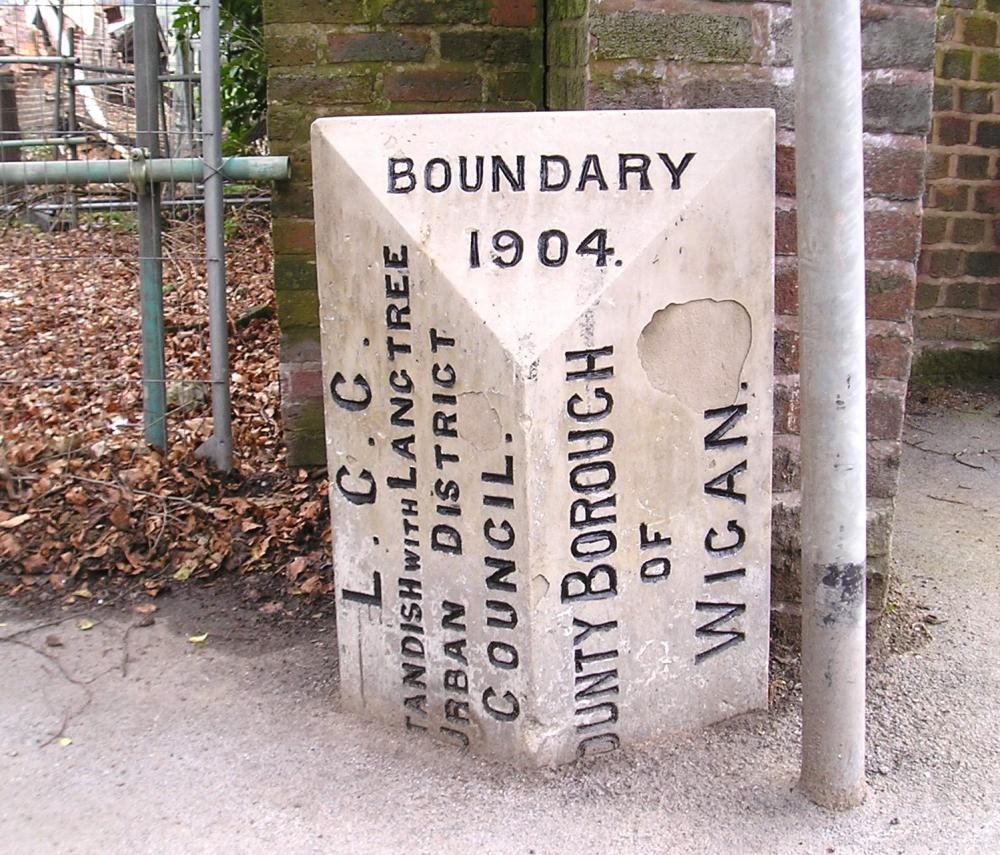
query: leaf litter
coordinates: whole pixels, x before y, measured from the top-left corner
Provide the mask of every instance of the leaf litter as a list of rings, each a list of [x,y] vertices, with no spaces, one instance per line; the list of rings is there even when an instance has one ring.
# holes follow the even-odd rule
[[[156,596],[176,585],[225,578],[243,579],[243,592],[267,615],[285,615],[332,590],[326,481],[321,472],[287,468],[280,424],[279,331],[275,318],[269,222],[266,215],[245,208],[235,216],[232,240],[227,243],[227,292],[229,304],[235,470],[224,476],[195,458],[194,451],[211,433],[207,304],[201,220],[173,220],[164,231],[164,305],[169,445],[165,454],[145,446],[142,431],[142,373],[136,232],[118,222],[89,222],[76,229],[46,234],[27,226],[8,226],[0,235],[0,278],[5,284],[0,300],[0,595],[25,601],[54,600],[65,603]]]

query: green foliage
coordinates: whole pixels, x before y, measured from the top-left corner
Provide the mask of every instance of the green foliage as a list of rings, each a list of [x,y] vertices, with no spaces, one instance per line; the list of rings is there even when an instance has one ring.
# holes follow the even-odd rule
[[[223,146],[225,155],[243,152],[263,135],[264,120],[266,107],[266,66],[264,57],[262,31],[262,0],[220,0],[221,108],[225,134]],[[189,40],[200,32],[198,0],[182,0],[174,12],[173,27],[178,40]]]

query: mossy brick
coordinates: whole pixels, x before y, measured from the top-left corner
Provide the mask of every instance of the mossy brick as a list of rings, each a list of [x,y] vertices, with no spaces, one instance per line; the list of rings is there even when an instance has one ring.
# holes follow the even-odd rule
[[[967,257],[966,262],[966,271],[967,275],[977,277],[1000,277],[1000,252],[970,252]]]
[[[870,132],[884,132],[925,135],[929,129],[931,114],[931,84],[897,82],[893,83],[872,83],[865,87],[863,94],[863,112],[864,130]]]
[[[941,289],[938,284],[926,282],[921,282],[917,284],[915,300],[915,307],[919,310],[926,310],[937,306]]]
[[[972,180],[985,179],[988,173],[989,157],[985,155],[961,155],[958,157],[957,178]]]
[[[904,67],[928,70],[933,68],[935,52],[934,20],[929,18],[895,14],[883,18],[865,21],[862,27],[862,62],[864,68],[895,68]]]
[[[931,199],[931,207],[940,211],[967,211],[968,205],[969,189],[967,185],[955,184],[939,184],[932,186]]]
[[[272,220],[272,240],[275,254],[298,254],[313,255],[315,251],[315,233],[313,220],[309,219],[281,217]]]
[[[288,464],[295,466],[325,465],[325,424],[322,398],[310,398],[293,402],[283,403],[282,410],[283,433],[287,452]]]
[[[311,218],[313,211],[313,199],[311,185],[304,180],[294,180],[276,185],[272,188],[270,209],[273,217],[294,217]]]
[[[320,105],[334,105],[344,103],[367,103],[373,98],[375,74],[371,72],[359,71],[346,72],[339,69],[325,69],[320,71],[301,72],[273,71],[268,76],[268,98],[271,103],[282,103]]]
[[[328,33],[326,53],[328,62],[337,63],[366,62],[420,62],[425,59],[430,49],[430,35],[422,32],[390,32],[368,32]]]
[[[376,5],[381,5],[381,17],[385,22],[411,24],[455,23],[460,24],[488,24],[492,3],[488,0],[390,0]]]
[[[961,112],[966,113],[986,114],[992,112],[992,93],[991,89],[985,88],[977,89],[961,89],[959,92],[959,108]]]
[[[952,229],[952,242],[964,245],[976,245],[983,241],[985,233],[985,221],[981,219],[967,218],[957,218],[953,220]]]
[[[285,0],[263,0],[263,19],[265,24],[281,23],[349,24],[367,22],[369,14],[365,0],[296,0],[292,2]]]
[[[544,0],[491,0],[489,15],[489,22],[496,26],[521,27],[529,27],[539,22],[541,9],[544,5]]]
[[[1000,52],[983,52],[978,55],[976,79],[982,82],[1000,82]]]
[[[975,137],[975,144],[978,146],[991,148],[996,147],[1000,147],[1000,122],[995,121],[991,122],[980,122],[976,128]]]
[[[527,71],[518,71],[514,72],[503,72],[497,75],[496,87],[495,92],[498,99],[505,101],[538,101],[540,97],[541,81],[539,76]]]
[[[267,121],[268,139],[280,141],[301,141],[308,138],[311,119],[300,107],[287,104],[272,103],[268,108]]]
[[[986,11],[996,13],[1000,13],[1000,0],[984,0],[983,6],[982,8]]]
[[[631,68],[621,69],[616,67],[610,70],[591,68],[591,103],[587,106],[598,109],[611,108],[650,109],[661,108],[663,104],[663,94],[661,82],[650,70],[639,68]]]
[[[956,250],[936,250],[929,253],[925,251],[924,255],[929,255],[929,272],[932,277],[939,278],[945,278],[957,276],[961,271],[964,253]]]
[[[589,4],[589,0],[550,0],[546,5],[546,12],[548,21],[558,21],[579,18],[587,14]]]
[[[748,62],[754,45],[750,18],[736,15],[667,14],[643,11],[631,11],[595,18],[591,24],[591,33],[596,41],[595,55],[607,59],[658,58],[704,62]]]
[[[274,260],[274,279],[276,291],[315,291],[317,287],[316,265],[314,259],[307,256],[295,254],[288,255],[276,254]],[[287,325],[279,313],[279,319],[282,327]]]
[[[964,49],[945,50],[942,56],[939,76],[944,79],[959,79],[968,80],[971,76],[973,54],[970,50]]]
[[[269,67],[313,66],[319,59],[320,36],[318,28],[311,25],[295,24],[290,25],[278,24],[264,26],[264,50],[266,61]]]
[[[948,308],[973,309],[978,307],[978,284],[973,282],[956,282],[948,285],[945,293],[944,306]]]
[[[282,329],[300,327],[312,328],[318,326],[319,320],[319,310],[318,295],[315,290],[295,289],[276,289],[276,299],[279,324]]]
[[[954,100],[955,87],[949,84],[935,83],[933,90],[933,95],[932,108],[935,113],[952,109]]]
[[[997,35],[997,20],[983,16],[972,16],[965,19],[962,32],[962,41],[968,45],[983,47],[992,47],[996,45]]]
[[[576,67],[586,65],[588,53],[588,34],[586,28],[575,24],[560,24],[549,28],[547,36],[548,40],[548,61],[550,66],[561,67]]]
[[[951,41],[954,35],[956,26],[956,17],[955,13],[942,9],[937,14],[935,38],[935,42],[942,43]]]
[[[928,246],[944,242],[948,220],[946,217],[934,216],[928,213],[923,217],[922,226],[922,245]]]
[[[963,349],[933,350],[924,350],[914,362],[912,373],[912,378],[916,381],[924,383],[941,383],[954,384],[973,379],[985,378],[994,379],[1000,375],[1000,345],[974,347]]]
[[[791,128],[794,124],[794,97],[791,85],[768,80],[745,80],[725,81],[702,78],[685,83],[682,90],[682,98],[686,107],[694,109],[729,108],[770,108],[775,110],[777,125],[781,128]]]
[[[482,100],[483,80],[479,74],[469,71],[449,71],[437,69],[391,69],[384,74],[383,91],[385,97],[395,102],[447,102],[478,101]]]
[[[940,0],[940,5],[944,7],[948,7],[964,9],[974,9],[978,0]]]
[[[321,362],[322,358],[321,354],[322,348],[319,328],[301,327],[303,328],[290,328],[282,330],[279,339],[279,359],[282,364],[298,364],[310,362]]]
[[[440,53],[442,60],[460,62],[484,62],[494,64],[505,64],[528,63],[533,59],[536,52],[536,40],[523,31],[507,31],[492,29],[483,30],[447,31],[440,33]]]
[[[979,213],[1000,214],[1000,185],[994,185],[977,188],[975,193],[974,210]]]

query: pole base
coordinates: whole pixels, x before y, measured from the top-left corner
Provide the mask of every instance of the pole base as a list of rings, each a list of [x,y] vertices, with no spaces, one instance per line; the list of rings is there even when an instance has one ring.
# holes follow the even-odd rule
[[[840,811],[848,810],[859,806],[864,802],[867,795],[867,783],[863,780],[851,788],[843,788],[827,785],[821,782],[808,780],[804,777],[799,779],[799,789],[812,803],[824,808]]]

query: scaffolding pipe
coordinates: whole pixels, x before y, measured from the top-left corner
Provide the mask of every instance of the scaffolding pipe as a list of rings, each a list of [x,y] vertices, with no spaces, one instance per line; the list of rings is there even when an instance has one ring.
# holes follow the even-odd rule
[[[213,433],[197,450],[197,455],[209,459],[219,471],[228,472],[232,466],[231,402],[230,398],[224,243],[224,228],[222,134],[220,90],[220,21],[219,0],[200,0],[200,32],[202,127],[202,152],[204,164],[204,212],[206,243],[206,268],[209,315]]]
[[[83,136],[68,136],[66,137],[58,137],[30,139],[0,140],[0,148],[18,148],[54,146],[82,144],[87,142],[87,137]]]
[[[2,55],[0,58],[0,65],[7,64],[55,65],[74,65],[78,63],[78,58],[70,56],[46,56],[28,57],[13,55]]]
[[[126,76],[108,77],[80,78],[68,81],[68,86],[92,86],[133,84],[135,80],[135,75],[124,75]],[[189,82],[199,80],[201,76],[194,74],[165,74],[159,76],[159,82]]]
[[[860,804],[865,798],[866,437],[865,299],[860,0],[793,0],[798,259],[801,338],[802,550],[802,663],[803,709],[801,789],[813,803],[842,810]]]
[[[160,198],[160,184],[141,182],[137,203],[142,341],[144,437],[149,445],[166,451],[166,378],[165,374],[162,249]],[[133,38],[135,58],[136,132],[138,146],[155,159],[159,154],[159,107],[162,96],[159,80],[159,24],[154,0],[135,0]],[[143,159],[134,157],[131,163]]]
[[[146,159],[137,155],[133,160],[52,161],[0,163],[0,182],[11,186],[44,185],[133,183],[141,186],[151,183],[176,182],[200,182],[205,174],[205,164],[201,158],[158,158]],[[256,156],[252,157],[232,157],[222,160],[221,177],[235,181],[263,181],[286,180],[290,173],[289,157],[284,156]]]

